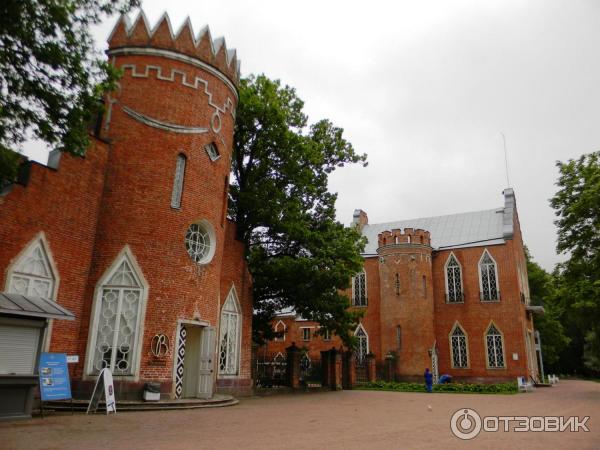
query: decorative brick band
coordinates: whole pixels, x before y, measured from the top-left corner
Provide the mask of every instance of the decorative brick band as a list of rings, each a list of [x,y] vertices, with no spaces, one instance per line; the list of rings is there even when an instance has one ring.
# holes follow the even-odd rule
[[[180,77],[182,85],[195,90],[201,90],[208,96],[208,104],[212,107],[219,113],[224,113],[229,112],[235,119],[235,105],[229,96],[222,107],[213,102],[212,94],[209,90],[208,82],[197,75],[192,81],[188,81],[187,73],[176,69],[171,69],[169,75],[164,75],[162,67],[153,65],[146,65],[142,71],[138,71],[136,64],[125,64],[121,66],[122,71],[130,70],[133,78],[150,78],[150,71],[155,71],[157,80],[172,82],[176,82],[176,76]]]

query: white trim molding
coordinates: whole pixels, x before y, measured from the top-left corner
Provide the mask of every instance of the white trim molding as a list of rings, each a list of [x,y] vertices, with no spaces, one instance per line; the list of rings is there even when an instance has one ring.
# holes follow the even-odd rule
[[[124,261],[131,269],[133,278],[139,287],[136,288],[140,293],[138,310],[136,320],[135,330],[136,335],[133,343],[131,367],[131,373],[126,375],[112,374],[116,378],[138,381],[140,376],[141,356],[143,340],[146,308],[149,291],[149,285],[136,259],[129,246],[125,245],[110,265],[105,271],[96,284],[93,302],[90,315],[90,321],[88,339],[84,369],[83,379],[95,379],[97,375],[94,368],[95,353],[99,322],[102,304],[103,290]]]
[[[453,252],[450,253],[444,265],[445,289],[446,299],[446,303],[464,303],[463,275],[462,265],[459,260]],[[459,292],[456,292],[456,283],[455,283],[455,299],[453,300],[450,299],[449,290],[448,266],[453,259],[458,267],[459,285]],[[458,301],[456,298],[458,294]]]
[[[500,286],[498,274],[498,265],[496,261],[486,247],[484,250],[479,260],[478,265],[478,273],[480,292],[480,301],[485,302],[496,302],[500,301]],[[496,298],[484,299],[483,281],[482,262],[486,255],[489,257],[493,264],[494,268],[494,277],[496,294]],[[490,279],[488,272],[488,284]],[[492,296],[490,291],[490,297],[495,297]]]
[[[218,376],[219,378],[238,377],[240,373],[240,367],[242,343],[242,315],[243,317],[242,310],[234,283],[232,285],[226,298],[221,307],[219,317],[219,338],[217,346],[217,362]],[[235,331],[236,333],[234,345],[237,347],[234,349],[235,369],[233,372],[228,366],[228,358],[226,361],[226,365],[225,369],[221,370],[221,348],[224,337],[223,332],[223,314],[236,315]],[[235,311],[224,309],[231,303],[233,304]],[[229,352],[229,348],[225,351]]]

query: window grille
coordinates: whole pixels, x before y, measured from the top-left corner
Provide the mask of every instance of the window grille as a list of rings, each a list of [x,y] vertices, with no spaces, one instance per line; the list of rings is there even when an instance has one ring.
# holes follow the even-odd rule
[[[220,154],[217,147],[214,143],[211,143],[204,146],[205,150],[207,153],[209,157],[213,162],[220,158]]]
[[[486,337],[486,341],[488,364],[488,368],[504,368],[505,366],[504,360],[503,343],[503,339],[501,334],[496,327],[492,324],[488,329]]]
[[[236,375],[238,372],[238,364],[240,327],[241,317],[233,288],[232,288],[224,304],[221,312],[220,327],[219,369],[219,374],[230,375]]]
[[[467,340],[466,336],[464,332],[460,326],[456,325],[451,335],[452,364],[453,367],[458,368],[464,368],[468,367],[468,359]]]
[[[133,375],[133,363],[136,352],[140,313],[142,288],[129,262],[125,258],[106,283],[101,286],[101,294],[99,312],[96,324],[96,338],[94,352],[93,373],[97,374],[104,368],[109,368],[114,375]]]
[[[447,303],[458,303],[463,302],[462,283],[462,275],[460,266],[454,255],[450,255],[446,267],[446,277]]]
[[[49,260],[41,240],[39,240],[21,259],[17,264],[10,276],[8,292],[28,296],[34,296],[52,300],[54,299],[54,295],[55,277],[52,271]]]
[[[177,158],[175,174],[172,193],[171,202],[171,207],[175,208],[179,208],[181,205],[185,170],[186,162],[186,158],[184,154],[179,154]]]
[[[357,339],[356,350],[356,359],[358,364],[361,365],[365,363],[365,358],[369,351],[368,346],[368,336],[362,325],[359,325],[356,330],[354,334]]]
[[[367,300],[366,277],[364,270],[359,273],[353,278],[353,287],[352,306],[367,306]]]
[[[481,293],[480,297],[482,301],[494,301],[499,300],[499,294],[497,285],[496,266],[489,253],[485,251],[479,265],[480,271]]]
[[[400,278],[398,273],[396,273],[395,278],[396,276],[395,284],[396,296],[400,296]]]
[[[399,324],[396,328],[396,346],[398,353],[401,349],[402,345],[402,343],[401,327]]]
[[[207,259],[211,249],[211,239],[208,230],[200,224],[191,224],[187,231],[185,238],[185,243],[188,253],[194,262],[201,263]]]

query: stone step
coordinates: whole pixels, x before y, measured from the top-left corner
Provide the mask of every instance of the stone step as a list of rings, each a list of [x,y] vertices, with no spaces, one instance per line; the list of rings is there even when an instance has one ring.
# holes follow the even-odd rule
[[[197,399],[167,400],[155,402],[133,401],[117,401],[117,411],[144,411],[197,409],[204,408],[223,407],[237,405],[239,401],[231,396],[221,395],[208,399]],[[50,401],[44,403],[44,410],[65,411],[86,411],[90,400],[73,400],[73,403],[66,401]],[[105,402],[101,401],[98,406],[98,411],[105,411]]]

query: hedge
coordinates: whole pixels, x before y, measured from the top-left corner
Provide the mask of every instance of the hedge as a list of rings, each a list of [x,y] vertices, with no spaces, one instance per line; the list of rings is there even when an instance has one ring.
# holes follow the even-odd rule
[[[517,382],[511,383],[485,384],[476,384],[458,383],[438,384],[433,386],[433,392],[439,392],[470,393],[499,394],[510,394],[518,392]],[[377,381],[362,383],[354,387],[356,389],[406,392],[427,392],[424,383],[395,382]]]

